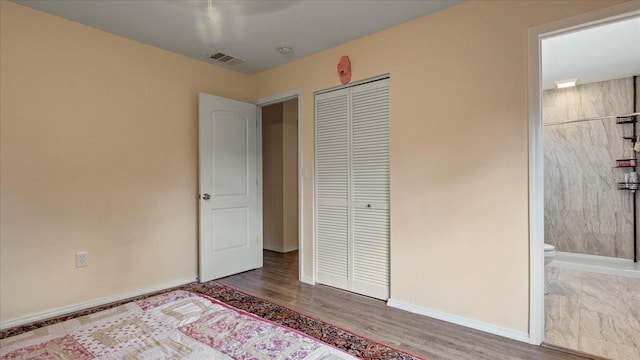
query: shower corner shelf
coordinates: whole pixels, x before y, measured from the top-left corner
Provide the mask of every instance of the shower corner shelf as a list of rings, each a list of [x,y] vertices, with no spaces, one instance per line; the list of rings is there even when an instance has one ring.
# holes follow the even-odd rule
[[[630,159],[618,159],[616,160],[617,166],[614,167],[616,168],[635,168],[637,165],[637,159],[633,158],[628,158]]]
[[[618,190],[630,191],[632,197],[633,211],[633,261],[637,262],[638,260],[637,220],[637,205],[636,196],[639,185],[637,182],[630,182],[626,181],[617,183]],[[637,142],[639,137],[637,126],[638,120],[638,104],[636,103],[637,95],[636,89],[637,79],[634,75],[633,100],[634,98],[634,111],[637,111],[632,115],[624,115],[616,117],[616,124],[632,124],[632,134],[622,137],[623,140],[629,140],[632,142]],[[630,168],[631,172],[635,172],[639,160],[635,152],[633,158],[621,159],[616,160],[617,168]]]
[[[638,190],[640,184],[639,183],[635,183],[619,182],[618,185],[618,189],[621,190],[629,190],[633,192],[634,192],[637,190]]]
[[[628,124],[637,123],[637,115],[633,115],[629,116],[620,116],[616,117],[616,123],[619,124]]]

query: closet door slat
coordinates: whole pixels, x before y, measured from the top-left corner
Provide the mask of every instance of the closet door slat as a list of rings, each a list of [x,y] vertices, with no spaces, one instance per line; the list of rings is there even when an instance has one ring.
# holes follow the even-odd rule
[[[389,216],[389,93],[388,80],[382,80],[351,88],[351,97],[352,149],[351,160],[352,202],[353,206],[352,217],[353,229],[352,242],[353,260],[352,291],[385,300],[389,298],[389,239],[390,235]]]
[[[316,95],[315,100],[315,204],[316,282],[385,300],[389,298],[389,237],[390,233],[389,202],[389,80],[386,79]]]
[[[315,96],[315,205],[315,234],[317,267],[316,282],[348,290],[349,280],[348,264],[349,248],[349,218],[348,213],[349,183],[349,94],[348,88]]]

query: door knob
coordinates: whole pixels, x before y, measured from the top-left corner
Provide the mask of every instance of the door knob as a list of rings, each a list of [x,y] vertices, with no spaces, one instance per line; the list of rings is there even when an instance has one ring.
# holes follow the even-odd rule
[[[210,194],[204,193],[206,194],[204,194],[200,197],[204,200],[209,200],[211,198]]]
[[[367,204],[366,206],[367,208],[371,208],[373,206],[371,204]]]

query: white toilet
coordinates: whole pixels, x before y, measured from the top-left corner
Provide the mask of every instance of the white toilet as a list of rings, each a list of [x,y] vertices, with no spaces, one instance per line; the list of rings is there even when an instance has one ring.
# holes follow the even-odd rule
[[[544,262],[545,266],[552,262],[556,254],[555,246],[548,244],[544,243]]]

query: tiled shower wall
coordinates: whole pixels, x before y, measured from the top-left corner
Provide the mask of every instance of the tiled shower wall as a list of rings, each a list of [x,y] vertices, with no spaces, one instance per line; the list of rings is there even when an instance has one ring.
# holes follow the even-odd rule
[[[617,190],[617,182],[622,180],[627,169],[614,168],[617,159],[633,157],[633,143],[621,138],[632,134],[633,125],[618,125],[615,119],[597,120],[551,125],[555,123],[612,115],[634,113],[633,90],[633,78],[621,79],[577,86],[573,88],[548,90],[543,93],[544,134],[545,242],[555,246],[560,251],[633,259],[633,218],[632,207],[633,195],[628,191]]]

